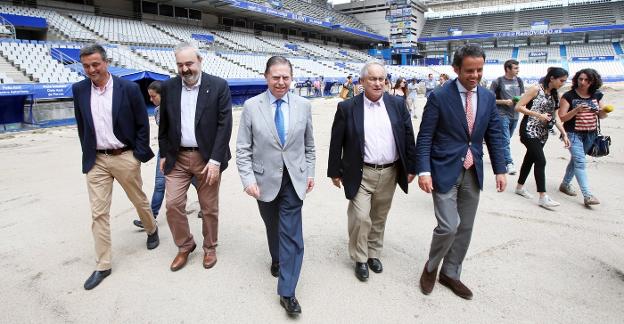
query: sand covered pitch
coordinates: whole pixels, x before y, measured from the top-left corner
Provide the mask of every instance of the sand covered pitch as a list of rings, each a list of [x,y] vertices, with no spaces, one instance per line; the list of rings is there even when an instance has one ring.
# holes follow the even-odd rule
[[[386,227],[382,274],[371,273],[367,283],[357,281],[347,251],[347,202],[342,191],[332,186],[326,175],[329,136],[337,99],[313,99],[314,130],[317,150],[316,187],[303,204],[305,256],[297,293],[303,312],[297,322],[306,323],[434,323],[497,323],[501,322],[554,323],[621,323],[624,318],[624,141],[624,91],[608,90],[604,101],[614,103],[617,109],[602,123],[603,133],[613,137],[611,156],[587,159],[590,185],[602,204],[591,209],[583,206],[582,197],[568,197],[557,191],[570,155],[555,136],[547,142],[547,191],[561,206],[552,211],[538,207],[536,198],[530,201],[512,193],[517,176],[508,176],[508,187],[505,193],[496,193],[491,168],[487,159],[485,184],[471,242],[461,279],[474,291],[474,301],[462,300],[438,283],[429,297],[421,294],[417,283],[426,259],[435,222],[431,197],[419,190],[415,180],[408,195],[397,189]],[[201,267],[202,253],[195,251],[184,269],[174,273],[168,268],[177,251],[167,226],[164,205],[159,217],[161,246],[149,252],[145,247],[145,234],[131,224],[137,215],[121,188],[115,184],[111,214],[113,249],[113,273],[94,290],[86,292],[81,286],[94,269],[94,253],[86,181],[80,170],[81,153],[76,127],[63,127],[0,135],[0,302],[0,323],[273,323],[290,321],[279,304],[275,279],[269,273],[270,262],[264,229],[255,201],[243,193],[233,158],[223,175],[220,196],[220,227],[217,265],[209,271]],[[189,189],[190,225],[196,240],[201,241],[200,220],[195,217],[198,207],[194,188]],[[151,197],[155,167],[154,159],[142,167],[145,192]],[[525,150],[515,133],[511,147],[518,168]],[[241,110],[234,111],[233,153]],[[157,150],[156,127],[152,120],[152,149]],[[526,184],[531,193],[536,191],[532,174]],[[419,99],[420,115],[424,100]]]

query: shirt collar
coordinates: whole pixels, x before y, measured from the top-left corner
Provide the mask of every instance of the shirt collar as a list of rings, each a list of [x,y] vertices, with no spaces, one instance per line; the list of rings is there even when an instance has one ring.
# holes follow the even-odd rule
[[[381,102],[383,101],[383,95],[376,101],[372,101],[366,97],[365,93],[363,96],[365,104],[368,106],[373,107],[377,106],[381,106]]]
[[[196,84],[190,87],[185,84],[182,78],[181,77],[182,87],[188,91],[190,91],[197,90],[201,84],[201,78],[202,80],[201,74]]]
[[[457,78],[456,80],[456,84],[458,89],[460,93],[467,93],[468,91],[461,83]],[[474,93],[478,92],[477,91],[477,88],[473,88],[475,89],[469,90]]]
[[[109,72],[109,78],[107,82],[104,86],[105,87],[98,87],[92,82],[91,81],[92,87],[98,94],[102,94],[107,91],[107,90],[112,88],[113,82],[113,78],[111,74]]]
[[[266,91],[268,92],[269,99],[271,104],[274,104],[277,100],[277,98],[272,94],[270,90]],[[289,102],[289,97],[288,93],[281,98],[281,99],[284,103],[288,104]]]

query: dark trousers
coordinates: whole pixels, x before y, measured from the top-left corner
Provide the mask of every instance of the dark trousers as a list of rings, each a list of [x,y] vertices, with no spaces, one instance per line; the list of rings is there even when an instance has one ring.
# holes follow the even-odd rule
[[[303,202],[298,196],[292,184],[289,174],[285,171],[283,174],[281,188],[276,198],[270,202],[266,202],[258,201],[259,210],[266,227],[267,238],[272,262],[279,262],[280,266],[278,285],[277,292],[280,296],[294,296],[300,273],[303,259],[304,247],[302,228],[302,215],[301,210]]]
[[[539,139],[531,138],[526,138],[521,141],[527,149],[520,171],[518,180],[518,184],[524,185],[524,184],[533,165],[535,165],[534,170],[534,175],[538,192],[546,192],[545,185],[545,172],[546,160],[543,149],[544,145]]]

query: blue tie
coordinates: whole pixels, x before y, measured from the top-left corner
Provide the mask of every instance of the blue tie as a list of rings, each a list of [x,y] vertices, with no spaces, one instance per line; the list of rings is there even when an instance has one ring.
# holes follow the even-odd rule
[[[284,117],[281,109],[281,105],[284,101],[281,99],[277,99],[275,102],[276,107],[274,119],[278,136],[282,145],[284,146],[286,134],[285,136]]]

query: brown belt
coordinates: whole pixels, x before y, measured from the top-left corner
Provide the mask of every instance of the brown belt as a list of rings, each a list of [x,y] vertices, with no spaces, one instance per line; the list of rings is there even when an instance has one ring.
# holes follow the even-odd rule
[[[192,152],[193,151],[199,151],[199,148],[197,147],[181,147],[180,146],[179,151],[188,151]]]
[[[114,156],[119,155],[126,151],[130,150],[130,147],[127,147],[126,145],[126,147],[114,149],[110,149],[96,150],[97,153],[105,154],[106,155],[110,155]]]
[[[381,165],[368,163],[364,162],[364,165],[370,167],[374,169],[383,169],[394,166],[395,162],[389,163],[390,164],[385,164]]]

